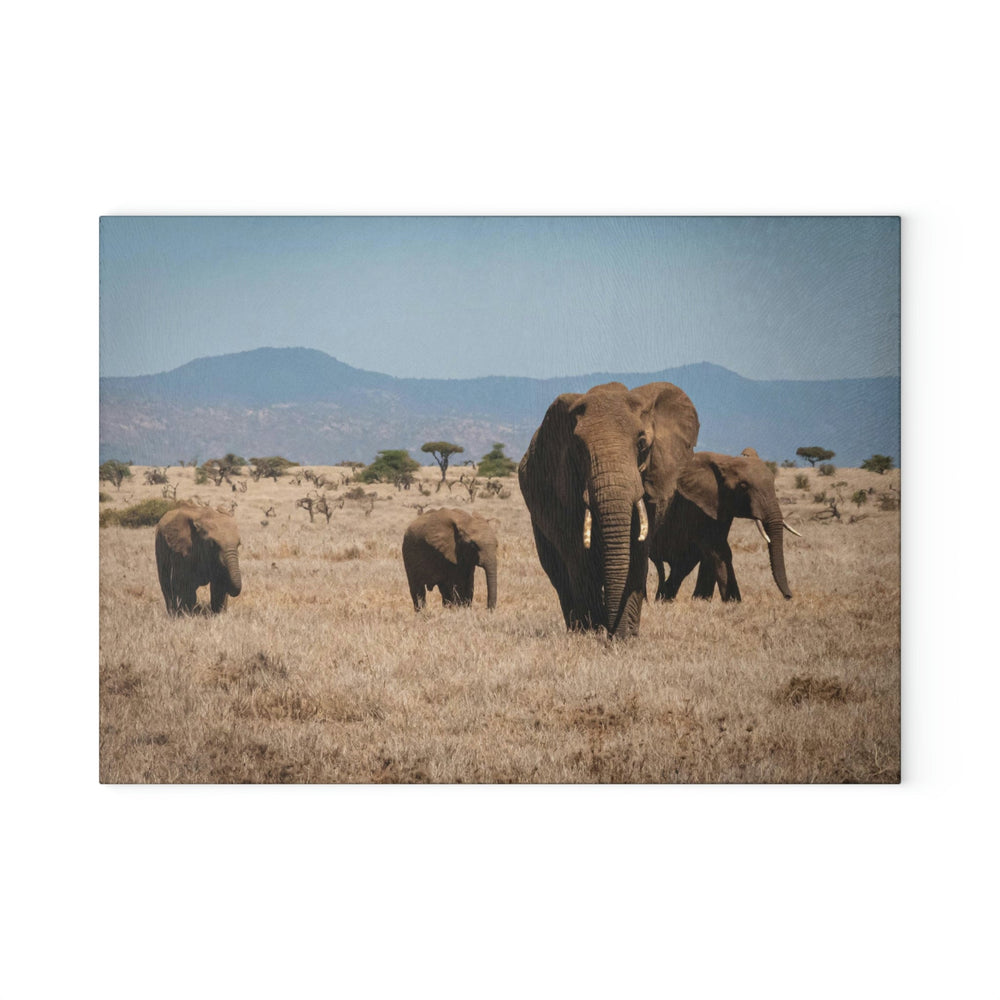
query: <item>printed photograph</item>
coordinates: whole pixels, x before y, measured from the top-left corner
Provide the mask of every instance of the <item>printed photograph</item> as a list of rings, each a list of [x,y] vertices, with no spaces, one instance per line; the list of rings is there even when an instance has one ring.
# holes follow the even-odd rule
[[[365,217],[106,216],[100,219],[99,617],[100,782],[111,784],[811,784],[900,783],[900,218],[887,216]]]

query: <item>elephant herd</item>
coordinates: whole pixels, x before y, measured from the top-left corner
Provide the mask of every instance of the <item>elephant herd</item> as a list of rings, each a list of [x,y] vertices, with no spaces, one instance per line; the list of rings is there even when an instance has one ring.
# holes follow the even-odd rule
[[[658,570],[657,600],[673,600],[683,580],[700,563],[694,597],[711,598],[717,586],[723,601],[741,600],[727,538],[734,517],[753,519],[767,543],[773,580],[786,599],[791,598],[782,555],[784,523],[775,491],[773,473],[751,447],[738,456],[694,452],[700,426],[694,406],[681,388],[662,381],[630,389],[615,382],[592,387],[588,392],[562,394],[550,405],[519,466],[519,482],[529,513],[539,561],[556,592],[567,629],[602,630],[613,638],[637,635],[650,560]],[[406,528],[401,549],[410,593],[416,612],[425,607],[426,591],[438,587],[444,605],[472,603],[476,566],[485,569],[488,609],[497,604],[497,535],[486,519],[460,510],[437,510],[420,515]],[[156,560],[163,597],[171,615],[194,610],[196,588],[209,583],[213,613],[241,592],[237,528],[233,518],[208,508],[181,507],[167,513],[156,527]]]

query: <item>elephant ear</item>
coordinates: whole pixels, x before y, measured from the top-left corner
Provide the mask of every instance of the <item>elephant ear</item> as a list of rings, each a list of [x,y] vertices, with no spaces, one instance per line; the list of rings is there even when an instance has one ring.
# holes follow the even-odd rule
[[[677,484],[677,492],[686,499],[697,506],[701,511],[714,520],[719,519],[719,497],[720,493],[719,472],[711,453],[703,452],[694,456],[681,470]]]
[[[581,397],[579,393],[566,393],[557,397],[549,407],[541,424],[535,433],[519,468],[519,477],[522,493],[534,509],[555,509],[570,506],[574,501],[575,486],[567,453],[574,424],[570,410]],[[576,501],[582,503],[582,498],[576,497]]]
[[[652,439],[642,476],[646,495],[659,509],[664,509],[675,491],[679,472],[692,458],[700,427],[696,411],[689,397],[678,386],[665,382],[655,382],[633,389],[631,395],[641,403],[641,419]]]
[[[422,536],[425,542],[451,562],[457,563],[457,544],[458,532],[457,517],[462,512],[445,509],[430,512],[423,516],[427,519],[422,528]]]
[[[164,539],[172,552],[185,557],[190,555],[193,545],[193,525],[191,512],[184,510],[175,510],[166,515],[160,522],[158,526],[158,532]]]

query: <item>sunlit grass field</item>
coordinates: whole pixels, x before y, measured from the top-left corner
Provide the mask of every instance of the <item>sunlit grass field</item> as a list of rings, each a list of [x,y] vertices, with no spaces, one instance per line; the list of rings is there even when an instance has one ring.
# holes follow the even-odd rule
[[[240,487],[196,485],[191,467],[167,470],[178,497],[233,509],[242,537],[243,593],[220,616],[167,617],[157,579],[152,528],[100,528],[100,779],[105,782],[892,782],[900,780],[899,511],[879,504],[881,496],[899,496],[899,475],[840,468],[832,478],[809,469],[779,469],[777,484],[786,520],[805,537],[786,536],[784,556],[794,600],[785,602],[771,579],[766,548],[751,522],[735,521],[730,537],[743,603],[693,601],[694,572],[673,604],[647,603],[637,640],[609,643],[599,635],[566,633],[553,590],[537,561],[528,516],[514,477],[504,482],[509,498],[477,495],[471,506],[461,484],[435,492],[437,468],[420,472],[425,491],[366,486],[377,501],[345,500],[344,470],[311,466],[338,485],[324,492],[333,514],[310,516],[296,501],[316,489],[311,481],[239,479]],[[436,590],[419,616],[413,610],[401,557],[402,536],[419,505],[462,507],[494,520],[500,540],[498,608],[489,614],[481,569],[472,608],[443,609]],[[134,467],[132,476],[100,506],[120,508],[162,494],[162,486],[141,485],[145,468]],[[815,496],[840,493],[839,518],[822,517],[826,505]],[[863,507],[849,501],[858,490],[871,490]],[[650,564],[649,595],[655,594],[657,575]]]

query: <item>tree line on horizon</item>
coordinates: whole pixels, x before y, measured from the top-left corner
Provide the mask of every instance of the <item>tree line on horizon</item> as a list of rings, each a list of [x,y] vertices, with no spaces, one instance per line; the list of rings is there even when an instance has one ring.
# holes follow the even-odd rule
[[[300,463],[278,456],[242,458],[234,453],[228,453],[221,458],[210,459],[199,465],[197,458],[190,461],[178,460],[178,466],[196,468],[196,483],[211,483],[218,485],[242,474],[241,469],[248,468],[251,479],[271,478],[275,481]],[[364,483],[393,482],[411,476],[423,466],[409,455],[408,449],[386,449],[378,451],[375,458],[369,465],[356,460],[343,460],[335,464],[352,468],[356,481]],[[504,443],[495,442],[492,449],[476,463],[470,460],[466,464],[475,468],[478,474],[490,478],[502,478],[511,476],[519,464],[506,456]],[[441,478],[444,482],[453,456],[464,453],[464,447],[452,442],[442,440],[425,442],[420,451],[431,455],[441,472]],[[118,490],[124,480],[131,478],[133,462],[110,459],[99,466],[99,481],[111,483]],[[819,472],[824,475],[832,475],[836,468],[828,463],[836,453],[818,446],[799,447],[795,454],[815,467],[820,462]],[[860,468],[880,474],[893,468],[894,457],[876,453],[861,463]],[[796,468],[796,461],[787,459],[781,463],[781,468]],[[769,465],[775,473],[778,467],[777,462],[769,461]],[[158,469],[146,475],[157,475]]]

